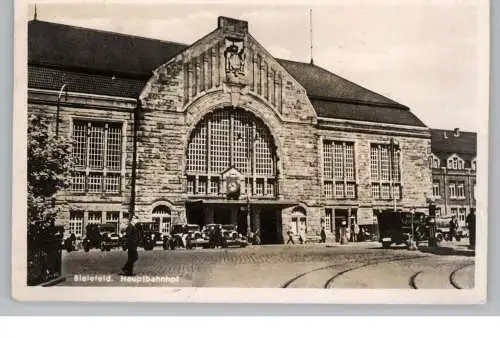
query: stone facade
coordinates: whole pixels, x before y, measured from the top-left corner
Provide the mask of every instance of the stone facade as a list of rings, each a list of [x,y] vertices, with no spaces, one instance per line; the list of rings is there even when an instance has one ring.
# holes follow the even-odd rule
[[[168,222],[175,224],[189,221],[187,203],[194,198],[188,194],[186,176],[187,148],[196,125],[213,112],[223,110],[237,110],[263,123],[269,132],[274,145],[277,172],[275,192],[272,198],[252,196],[252,231],[272,232],[277,234],[272,242],[283,242],[292,223],[301,224],[293,230],[305,233],[307,237],[319,235],[321,227],[329,216],[328,236],[334,236],[337,221],[341,215],[347,220],[352,214],[358,224],[372,224],[377,209],[394,208],[426,210],[426,198],[432,194],[432,173],[427,161],[430,151],[430,136],[428,128],[359,121],[338,120],[318,117],[309,99],[305,88],[293,77],[249,34],[246,23],[221,17],[217,30],[204,37],[163,65],[156,69],[137,100],[73,95],[61,102],[61,134],[71,135],[74,119],[109,121],[116,121],[122,124],[123,161],[120,193],[115,195],[66,192],[61,193],[59,200],[64,209],[59,220],[63,225],[69,221],[70,210],[84,210],[84,225],[90,211],[101,211],[103,221],[108,211],[120,211],[120,223],[132,212],[138,215],[140,221],[151,222],[155,208],[163,206],[170,210]],[[325,196],[323,145],[325,140],[353,143],[355,195],[341,199]],[[387,145],[396,142],[400,152],[401,198],[380,200],[372,197],[370,145],[377,144]],[[220,193],[217,199],[201,196],[202,203],[210,202],[218,205],[203,204],[203,222],[210,223],[214,221],[215,208],[227,208],[232,222],[238,222],[246,204],[245,196],[234,202],[227,201]],[[29,112],[53,115],[56,109],[57,94],[33,90],[29,94]]]

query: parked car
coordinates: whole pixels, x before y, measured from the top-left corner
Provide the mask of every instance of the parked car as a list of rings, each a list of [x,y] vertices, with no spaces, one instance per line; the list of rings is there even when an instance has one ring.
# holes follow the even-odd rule
[[[386,210],[377,215],[380,236],[379,240],[384,248],[389,248],[393,243],[397,245],[404,243],[409,244],[409,241],[412,235],[412,225],[413,227],[413,231],[416,240],[420,240],[419,236],[425,236],[425,233],[428,232],[426,224],[427,224],[427,217],[424,213],[418,212],[412,214],[411,212],[403,211]]]
[[[231,246],[246,247],[248,244],[247,239],[241,234],[237,232],[237,226],[232,224],[227,224],[229,225],[222,225],[221,228],[222,235],[224,239],[223,247],[227,247]]]
[[[164,249],[169,249],[173,250],[177,248],[183,248],[190,249],[194,248],[196,243],[194,243],[195,239],[201,238],[200,226],[196,224],[177,224],[172,226],[170,235],[165,237],[164,245]]]
[[[100,247],[101,251],[109,251],[120,246],[120,237],[117,231],[117,224],[111,223],[112,224],[107,224],[99,226],[100,243]]]

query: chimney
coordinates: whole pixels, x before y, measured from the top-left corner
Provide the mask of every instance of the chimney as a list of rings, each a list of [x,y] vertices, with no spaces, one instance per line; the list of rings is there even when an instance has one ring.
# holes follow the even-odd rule
[[[459,128],[455,128],[454,131],[454,135],[455,137],[459,137],[460,136],[460,132]]]

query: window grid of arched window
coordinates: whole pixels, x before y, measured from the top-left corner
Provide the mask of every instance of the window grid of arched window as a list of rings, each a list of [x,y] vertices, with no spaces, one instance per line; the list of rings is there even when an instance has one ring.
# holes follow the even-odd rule
[[[166,233],[170,231],[171,229],[171,213],[170,208],[164,205],[161,205],[154,208],[152,214],[152,219],[155,224],[156,224],[155,231],[159,231],[162,233]]]
[[[235,110],[222,110],[210,114],[193,130],[187,149],[187,184],[186,189],[188,194],[207,195],[218,195],[222,193],[220,185],[220,175],[232,165],[244,175],[250,178],[249,183],[253,194],[263,196],[274,196],[276,192],[275,186],[275,151],[271,136],[267,128],[263,123],[247,113]],[[210,148],[210,154],[206,150]]]

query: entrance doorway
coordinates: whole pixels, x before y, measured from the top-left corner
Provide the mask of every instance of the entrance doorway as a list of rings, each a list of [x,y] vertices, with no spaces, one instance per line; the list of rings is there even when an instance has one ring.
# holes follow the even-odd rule
[[[186,219],[188,224],[193,224],[204,225],[204,212],[202,204],[195,203],[197,204],[186,204]]]
[[[280,213],[274,208],[262,208],[260,212],[260,228],[261,244],[283,244],[283,238],[281,226],[281,220]]]
[[[342,222],[345,221],[347,225],[348,223],[348,210],[346,209],[335,209],[335,240],[336,242],[340,242],[340,230]]]

